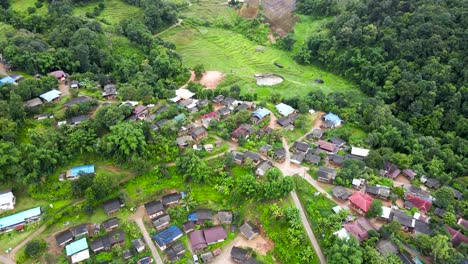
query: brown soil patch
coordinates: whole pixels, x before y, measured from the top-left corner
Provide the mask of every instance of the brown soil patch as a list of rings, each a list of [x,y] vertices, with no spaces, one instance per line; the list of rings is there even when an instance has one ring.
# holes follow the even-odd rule
[[[277,43],[276,42],[275,36],[274,36],[272,32],[269,32],[268,37],[269,42],[273,44]]]
[[[48,249],[49,253],[54,255],[57,254],[57,255],[62,253],[63,249],[64,248],[59,247],[56,242],[55,238],[56,237],[54,236],[61,232],[64,230],[60,230],[62,231],[59,231],[50,235],[46,238],[46,241],[48,245]]]
[[[259,12],[259,0],[246,0],[244,4],[241,8],[239,12],[239,15],[244,18],[249,19],[255,18],[258,16]]]
[[[221,83],[225,75],[221,72],[217,71],[206,71],[203,75],[199,82],[203,85],[208,89],[216,89],[216,88],[220,82]]]
[[[293,29],[296,19],[293,13],[295,6],[295,0],[265,0],[262,2],[264,15],[272,30],[281,37],[284,37],[287,33]]]

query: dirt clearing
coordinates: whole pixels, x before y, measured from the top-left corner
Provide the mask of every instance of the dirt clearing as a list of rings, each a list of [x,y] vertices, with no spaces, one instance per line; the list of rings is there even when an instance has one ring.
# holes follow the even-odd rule
[[[230,254],[231,249],[235,246],[238,247],[247,247],[251,248],[258,254],[262,255],[266,255],[267,252],[272,250],[274,246],[273,242],[261,236],[258,236],[253,239],[249,241],[244,238],[239,234],[234,240],[222,249],[222,253],[214,259],[211,263],[214,264],[235,264],[235,262],[231,259]]]
[[[288,34],[294,27],[296,20],[294,16],[293,12],[295,8],[295,0],[262,0],[263,11],[266,19],[270,25],[272,31],[279,35],[281,38]]]
[[[222,72],[218,71],[206,71],[203,75],[199,82],[203,85],[208,89],[216,89],[216,88],[222,81],[225,76]]]

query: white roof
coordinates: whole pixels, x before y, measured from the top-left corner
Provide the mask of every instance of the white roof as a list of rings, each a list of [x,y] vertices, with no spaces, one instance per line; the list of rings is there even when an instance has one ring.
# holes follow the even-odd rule
[[[349,234],[347,230],[344,228],[342,228],[338,231],[333,233],[333,234],[338,236],[338,238],[342,239],[346,239],[346,241],[349,237]]]
[[[381,216],[382,218],[389,219],[390,218],[390,214],[392,209],[391,208],[386,206],[382,206],[382,212]]]
[[[281,103],[275,106],[275,107],[279,113],[283,116],[287,116],[294,112],[294,108],[293,108],[287,104]]]
[[[86,249],[71,256],[71,259],[72,263],[77,263],[87,259],[90,258],[89,250],[87,249]]]
[[[67,121],[60,121],[56,124],[59,126],[61,126],[67,124]]]
[[[40,95],[39,97],[44,100],[48,102],[50,102],[60,97],[61,93],[60,91],[54,89],[52,90]]]
[[[197,106],[198,100],[193,100],[192,103],[186,106],[187,109],[191,109]]]
[[[177,96],[176,97],[169,99],[171,101],[175,103],[181,100],[181,97]]]
[[[364,157],[368,156],[370,150],[362,148],[354,147],[352,147],[351,152],[352,155]]]
[[[123,101],[119,107],[126,105],[131,105],[133,107],[137,106],[139,103],[136,101],[125,101],[124,103]]]
[[[13,202],[14,196],[12,192],[10,190],[9,192],[1,193],[0,196],[0,204],[8,204]]]
[[[421,214],[418,212],[414,213],[414,214],[413,218],[416,219],[418,219],[419,221]]]
[[[362,183],[363,179],[358,178],[354,178],[352,181],[352,185],[356,186],[360,186]]]
[[[332,210],[337,214],[343,209],[338,205],[332,208]]]
[[[174,92],[176,92],[176,96],[181,98],[184,99],[188,99],[194,96],[195,94],[190,91],[186,89],[178,89]]]

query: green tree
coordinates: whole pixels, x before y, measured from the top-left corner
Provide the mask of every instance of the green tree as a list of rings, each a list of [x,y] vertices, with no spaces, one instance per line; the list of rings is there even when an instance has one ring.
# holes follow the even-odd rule
[[[198,64],[194,66],[193,70],[195,74],[196,79],[201,79],[201,78],[203,75],[205,71],[204,65],[202,64]]]
[[[32,240],[26,244],[25,251],[25,253],[28,257],[33,258],[38,257],[44,252],[47,247],[47,245],[44,241],[36,240]]]
[[[446,186],[444,186],[442,187],[434,193],[434,197],[435,199],[434,204],[439,207],[444,208],[446,208],[451,205],[454,205],[455,201],[453,190]]]
[[[110,132],[105,139],[105,149],[108,154],[113,155],[121,160],[135,160],[139,157],[146,156],[146,143],[144,135],[142,130],[140,126],[136,123],[122,122],[110,128]]]
[[[331,247],[326,251],[327,263],[334,264],[358,264],[363,263],[363,254],[361,249],[358,243],[354,238],[347,239],[349,240],[336,239]]]
[[[93,179],[93,183],[85,192],[86,196],[89,201],[98,202],[107,199],[113,195],[116,191],[119,183],[117,178],[113,175],[109,174],[97,174]]]
[[[176,159],[176,164],[177,170],[184,176],[185,181],[192,180],[198,183],[202,183],[208,181],[211,174],[210,169],[206,163],[192,150],[188,150],[185,154]]]
[[[379,199],[374,199],[371,204],[369,211],[367,213],[366,217],[370,218],[373,217],[380,216],[382,213],[382,201]]]

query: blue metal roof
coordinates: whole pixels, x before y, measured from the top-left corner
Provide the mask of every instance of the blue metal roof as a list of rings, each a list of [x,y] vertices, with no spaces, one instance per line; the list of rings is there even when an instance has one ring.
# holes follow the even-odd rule
[[[0,83],[4,84],[7,83],[15,83],[16,80],[13,78],[9,76],[5,77],[1,79],[0,78]]]
[[[40,207],[36,207],[16,214],[5,217],[0,219],[0,229],[6,228],[8,227],[17,225],[22,223],[27,219],[35,217],[41,215],[41,211]]]
[[[338,116],[330,112],[330,113],[327,114],[323,116],[323,119],[326,121],[330,121],[335,125],[339,125],[343,120]]]
[[[66,251],[67,257],[75,254],[84,250],[88,248],[88,244],[86,238],[82,238],[82,239],[76,241],[66,246]]]
[[[186,118],[185,114],[183,113],[180,114],[176,116],[175,116],[173,120],[177,122],[182,121],[180,120],[185,120]]]
[[[76,177],[78,176],[80,172],[86,174],[91,174],[95,173],[95,170],[94,165],[81,165],[83,166],[79,166],[71,168],[70,176],[72,177]]]
[[[270,111],[269,110],[264,108],[260,108],[253,112],[253,116],[258,117],[256,118],[262,119],[266,116],[270,114]]]
[[[175,240],[179,237],[183,235],[183,234],[182,230],[178,227],[174,225],[154,235],[153,236],[153,240],[157,243],[159,247],[162,247],[170,243]]]
[[[188,215],[188,221],[197,221],[198,219],[198,218],[196,213],[192,213]]]

